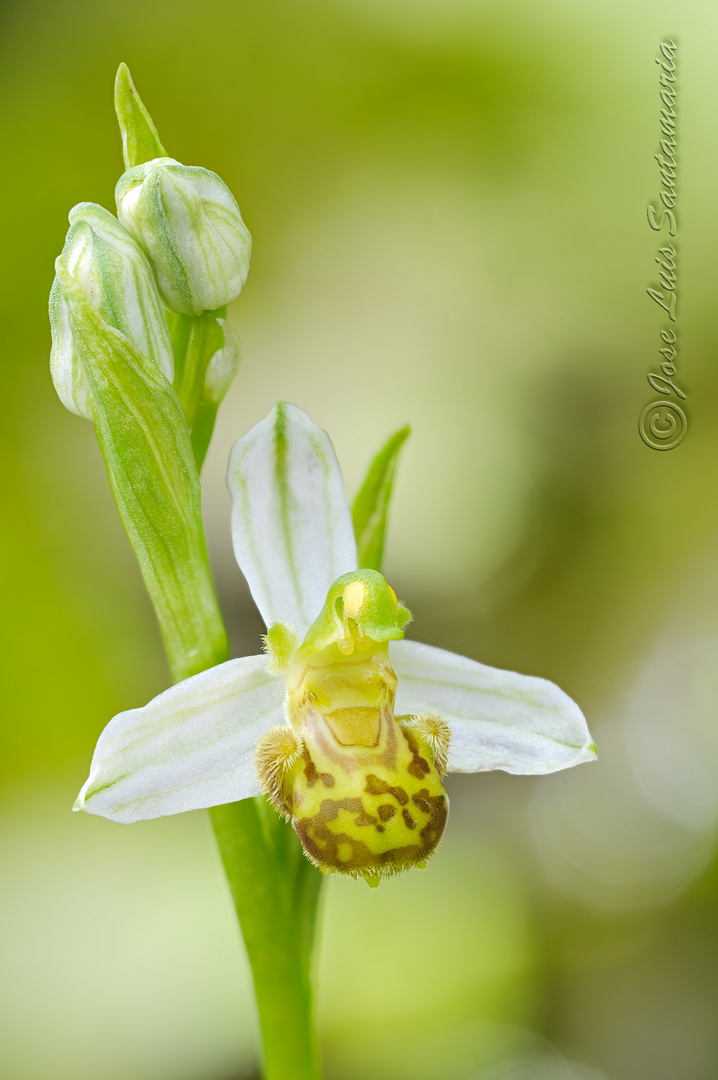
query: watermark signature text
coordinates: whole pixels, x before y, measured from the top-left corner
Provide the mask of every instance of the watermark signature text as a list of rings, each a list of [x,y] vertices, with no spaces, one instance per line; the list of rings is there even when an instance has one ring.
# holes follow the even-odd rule
[[[658,204],[648,204],[647,215],[650,228],[660,235],[661,246],[657,250],[658,280],[647,289],[647,294],[664,313],[664,325],[660,332],[659,358],[647,377],[650,388],[662,396],[645,406],[639,418],[639,432],[646,445],[657,450],[671,450],[684,439],[688,425],[687,415],[681,405],[687,395],[678,380],[678,234],[677,193],[678,170],[677,161],[677,45],[672,39],[661,41],[656,62],[659,66],[660,128],[661,136],[655,158],[658,164],[660,187]]]

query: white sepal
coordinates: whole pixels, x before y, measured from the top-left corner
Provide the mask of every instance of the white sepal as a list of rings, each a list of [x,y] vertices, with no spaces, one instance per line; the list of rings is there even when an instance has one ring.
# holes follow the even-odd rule
[[[516,774],[545,774],[595,760],[597,753],[581,710],[562,690],[547,680],[490,667],[465,657],[427,645],[409,641],[391,643],[390,655],[398,680],[395,712],[399,715],[434,711],[441,713],[451,728],[448,771],[473,772],[497,769]]]
[[[88,778],[73,808],[124,823],[164,816],[239,800],[261,793],[254,762],[255,747],[259,737],[275,725],[285,723],[284,701],[286,693],[284,682],[269,673],[264,655],[231,660],[176,684],[143,707],[118,714],[110,721],[98,741]]]
[[[88,420],[92,420],[92,407],[90,390],[80,361],[76,352],[67,301],[60,288],[56,277],[50,291],[49,307],[52,341],[50,359],[50,371],[55,389],[63,405],[70,411]]]
[[[232,534],[235,556],[267,627],[280,622],[295,629],[301,638],[322,609],[330,586],[340,576],[358,568],[351,514],[346,499],[340,468],[329,436],[298,407],[280,402],[269,415],[236,443],[230,454],[227,479],[232,501]]]

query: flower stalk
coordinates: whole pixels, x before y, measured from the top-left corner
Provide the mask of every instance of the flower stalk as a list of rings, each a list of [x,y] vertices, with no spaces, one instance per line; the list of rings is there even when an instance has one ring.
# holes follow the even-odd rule
[[[226,306],[212,311],[208,311],[199,316],[177,315],[169,318],[172,324],[171,335],[174,358],[174,386],[182,406],[190,436],[197,470],[201,470],[212,436],[218,408],[233,380],[239,367],[239,344],[236,336],[225,319]]]
[[[263,796],[210,808],[210,816],[252,970],[262,1040],[265,1080],[319,1080],[319,1067],[312,1008],[311,959],[322,875],[305,860],[297,835],[267,807]],[[196,471],[201,469],[212,435],[217,409],[238,368],[239,354],[235,336],[225,321],[226,305],[197,314],[169,313],[174,364],[174,386],[190,436]],[[154,158],[166,156],[155,127],[132,82],[128,69],[122,64],[116,80],[115,103],[123,139],[126,168],[131,169]],[[190,655],[170,657],[173,676],[177,682],[186,677]],[[207,633],[205,668],[227,658],[211,654],[213,633]]]
[[[159,159],[171,163],[160,167],[158,185],[167,174],[167,214],[154,234],[150,215],[129,214],[126,225],[102,208],[83,203],[72,212],[69,237],[58,261],[50,305],[53,336],[52,375],[61,400],[72,411],[93,422],[118,508],[159,621],[173,681],[177,683],[227,660],[228,640],[215,593],[202,522],[199,472],[210,440],[216,412],[239,366],[238,342],[224,318],[227,302],[239,293],[248,265],[250,241],[231,193],[216,175],[168,160],[156,129],[133,84],[127,67],[121,64],[116,80],[115,99],[126,167],[130,172]],[[263,1046],[266,1080],[318,1080],[319,1070],[312,1011],[311,960],[321,875],[304,857],[297,835],[259,797],[213,807],[211,817],[253,973]],[[168,308],[167,266],[177,274],[170,285],[185,298],[193,313]],[[228,264],[219,267],[206,253],[224,245]],[[172,245],[173,211],[182,247]],[[196,226],[196,248],[189,226]],[[164,205],[153,208],[162,217]]]
[[[311,962],[322,876],[305,858],[296,835],[260,797],[211,808],[210,815],[237,913],[252,970],[264,1052],[264,1073],[266,1080],[318,1080],[320,1073],[313,1013]]]

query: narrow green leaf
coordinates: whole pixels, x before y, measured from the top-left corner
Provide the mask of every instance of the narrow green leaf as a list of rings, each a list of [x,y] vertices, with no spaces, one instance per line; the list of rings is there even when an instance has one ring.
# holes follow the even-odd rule
[[[381,571],[388,511],[399,453],[410,432],[410,426],[405,426],[390,437],[371,463],[365,479],[353,502],[352,515],[358,553],[358,568]]]
[[[159,138],[158,132],[133,83],[128,67],[123,62],[118,69],[115,82],[115,107],[122,138],[125,167],[129,169],[157,158],[168,156]]]
[[[166,377],[123,336],[102,320],[59,258],[56,263],[57,280],[66,304],[71,329],[91,397],[93,420],[117,506],[157,614],[173,674],[179,680],[226,659],[227,643],[210,571],[201,517],[200,488],[189,436],[179,400]]]

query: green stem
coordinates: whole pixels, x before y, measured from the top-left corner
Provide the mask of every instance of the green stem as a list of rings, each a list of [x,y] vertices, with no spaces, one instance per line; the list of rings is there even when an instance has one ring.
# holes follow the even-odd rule
[[[305,858],[298,837],[287,823],[281,820],[263,797],[210,808],[210,816],[233,898],[253,976],[264,1054],[265,1080],[319,1080],[320,1074],[314,1025],[311,980],[312,954],[322,876]],[[207,666],[217,661],[211,654],[212,643],[207,641]],[[180,679],[184,660],[175,664],[174,677]]]
[[[321,876],[304,858],[296,837],[262,800],[246,800],[242,802],[211,808],[210,815],[234,901],[252,970],[263,1044],[266,1080],[318,1080],[320,1074],[314,1029],[311,978],[311,949]],[[298,855],[300,862],[292,867],[292,855]],[[274,814],[274,821],[266,820],[265,813]]]
[[[218,405],[207,403],[204,394],[204,383],[207,367],[214,353],[224,346],[224,334],[216,318],[226,316],[226,306],[215,311],[208,311],[199,316],[177,315],[173,317],[171,330],[175,367],[174,386],[182,406],[190,433],[195,461],[199,472],[204,459],[212,433]]]
[[[207,401],[202,401],[198,409],[191,435],[191,441],[195,462],[198,472],[201,471],[213,432],[219,404]]]

